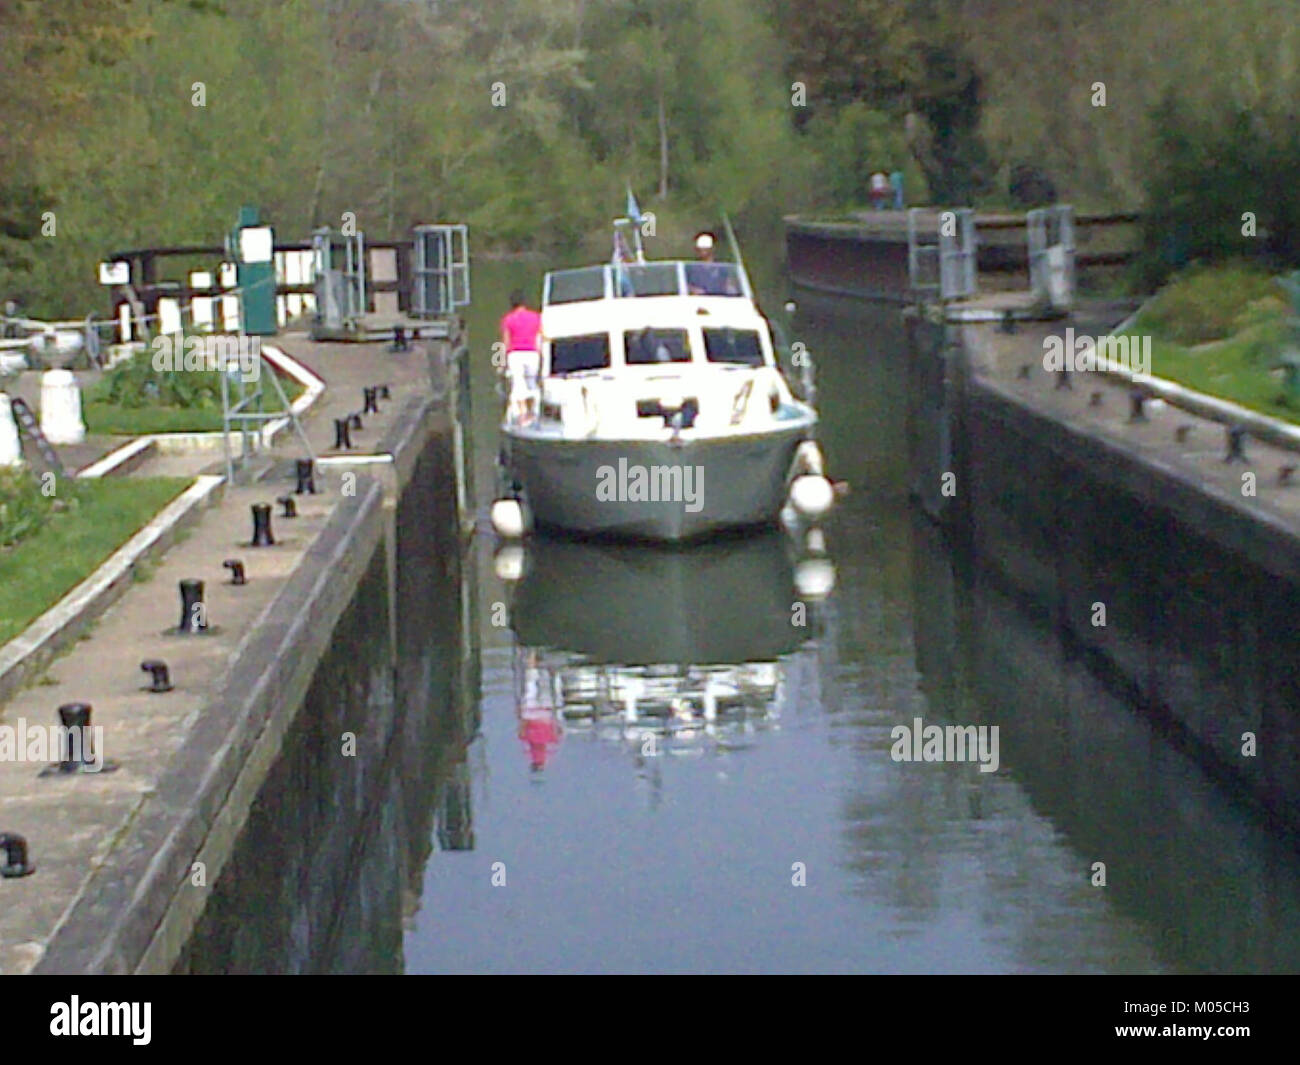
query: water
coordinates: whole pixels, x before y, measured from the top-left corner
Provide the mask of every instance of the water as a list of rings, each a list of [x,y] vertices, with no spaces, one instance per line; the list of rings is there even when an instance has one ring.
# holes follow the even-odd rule
[[[527,577],[514,588],[495,574],[490,535],[479,538],[474,559],[481,663],[480,727],[466,758],[473,849],[436,849],[427,857],[418,905],[406,914],[402,948],[406,971],[1111,972],[1294,970],[1300,960],[1297,857],[1150,730],[1140,715],[1058,647],[1056,635],[957,559],[908,503],[901,334],[895,311],[805,299],[794,329],[818,359],[824,446],[832,473],[853,488],[825,528],[838,583],[794,625],[795,561],[779,535],[673,553],[545,542],[530,551]],[[497,427],[488,351],[510,287],[536,289],[540,268],[522,263],[476,263],[473,316],[476,475],[482,511],[490,500]],[[975,764],[893,762],[890,729],[919,717],[928,723],[1000,724],[1000,771],[982,774]],[[574,721],[557,733],[548,714],[535,712],[557,674],[576,703],[584,690],[659,692],[670,719]],[[711,684],[723,710],[709,728],[679,697]],[[778,309],[783,295],[769,282],[764,305]],[[1107,886],[1093,886],[1096,862],[1106,862]]]

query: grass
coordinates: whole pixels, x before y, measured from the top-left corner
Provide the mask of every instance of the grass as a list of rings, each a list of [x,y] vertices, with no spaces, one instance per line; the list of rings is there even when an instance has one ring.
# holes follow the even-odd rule
[[[182,478],[106,478],[81,481],[60,491],[62,507],[49,514],[42,525],[11,546],[0,549],[0,645],[13,638],[82,581],[191,482]]]
[[[1283,286],[1258,268],[1229,263],[1222,266],[1193,268],[1176,278],[1145,306],[1128,335],[1151,337],[1151,374],[1187,387],[1287,421],[1300,423],[1300,398],[1290,398],[1285,387],[1285,375],[1277,363],[1286,354],[1300,347]]]
[[[1251,338],[1236,337],[1225,341],[1191,348],[1156,339],[1152,341],[1152,375],[1287,421],[1300,423],[1300,402],[1288,399],[1283,387],[1283,372],[1258,361]]]

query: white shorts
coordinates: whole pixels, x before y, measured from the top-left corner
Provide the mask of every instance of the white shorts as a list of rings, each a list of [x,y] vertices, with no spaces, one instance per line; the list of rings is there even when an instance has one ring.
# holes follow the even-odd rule
[[[507,373],[509,377],[511,400],[520,400],[537,391],[540,372],[540,352],[528,350],[515,350],[507,353]]]

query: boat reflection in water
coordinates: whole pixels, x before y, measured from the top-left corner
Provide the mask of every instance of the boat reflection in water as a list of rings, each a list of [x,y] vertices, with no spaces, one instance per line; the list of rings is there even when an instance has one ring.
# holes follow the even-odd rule
[[[563,742],[584,734],[624,744],[640,759],[669,755],[699,755],[751,746],[761,733],[775,729],[786,710],[792,672],[813,669],[824,616],[818,604],[833,588],[834,568],[822,552],[799,560],[787,536],[774,532],[757,537],[716,542],[685,549],[588,543],[542,538],[502,548],[496,559],[498,574],[512,581],[511,620],[516,642],[514,670],[519,733],[534,771],[542,770]]]

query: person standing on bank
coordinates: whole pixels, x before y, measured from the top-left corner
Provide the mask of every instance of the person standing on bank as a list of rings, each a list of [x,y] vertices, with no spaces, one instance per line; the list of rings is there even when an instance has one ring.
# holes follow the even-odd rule
[[[509,384],[509,408],[512,419],[523,424],[531,421],[536,415],[536,398],[539,385],[540,369],[541,314],[529,307],[522,291],[516,289],[510,296],[511,310],[501,319],[501,335],[506,361],[505,371]]]

